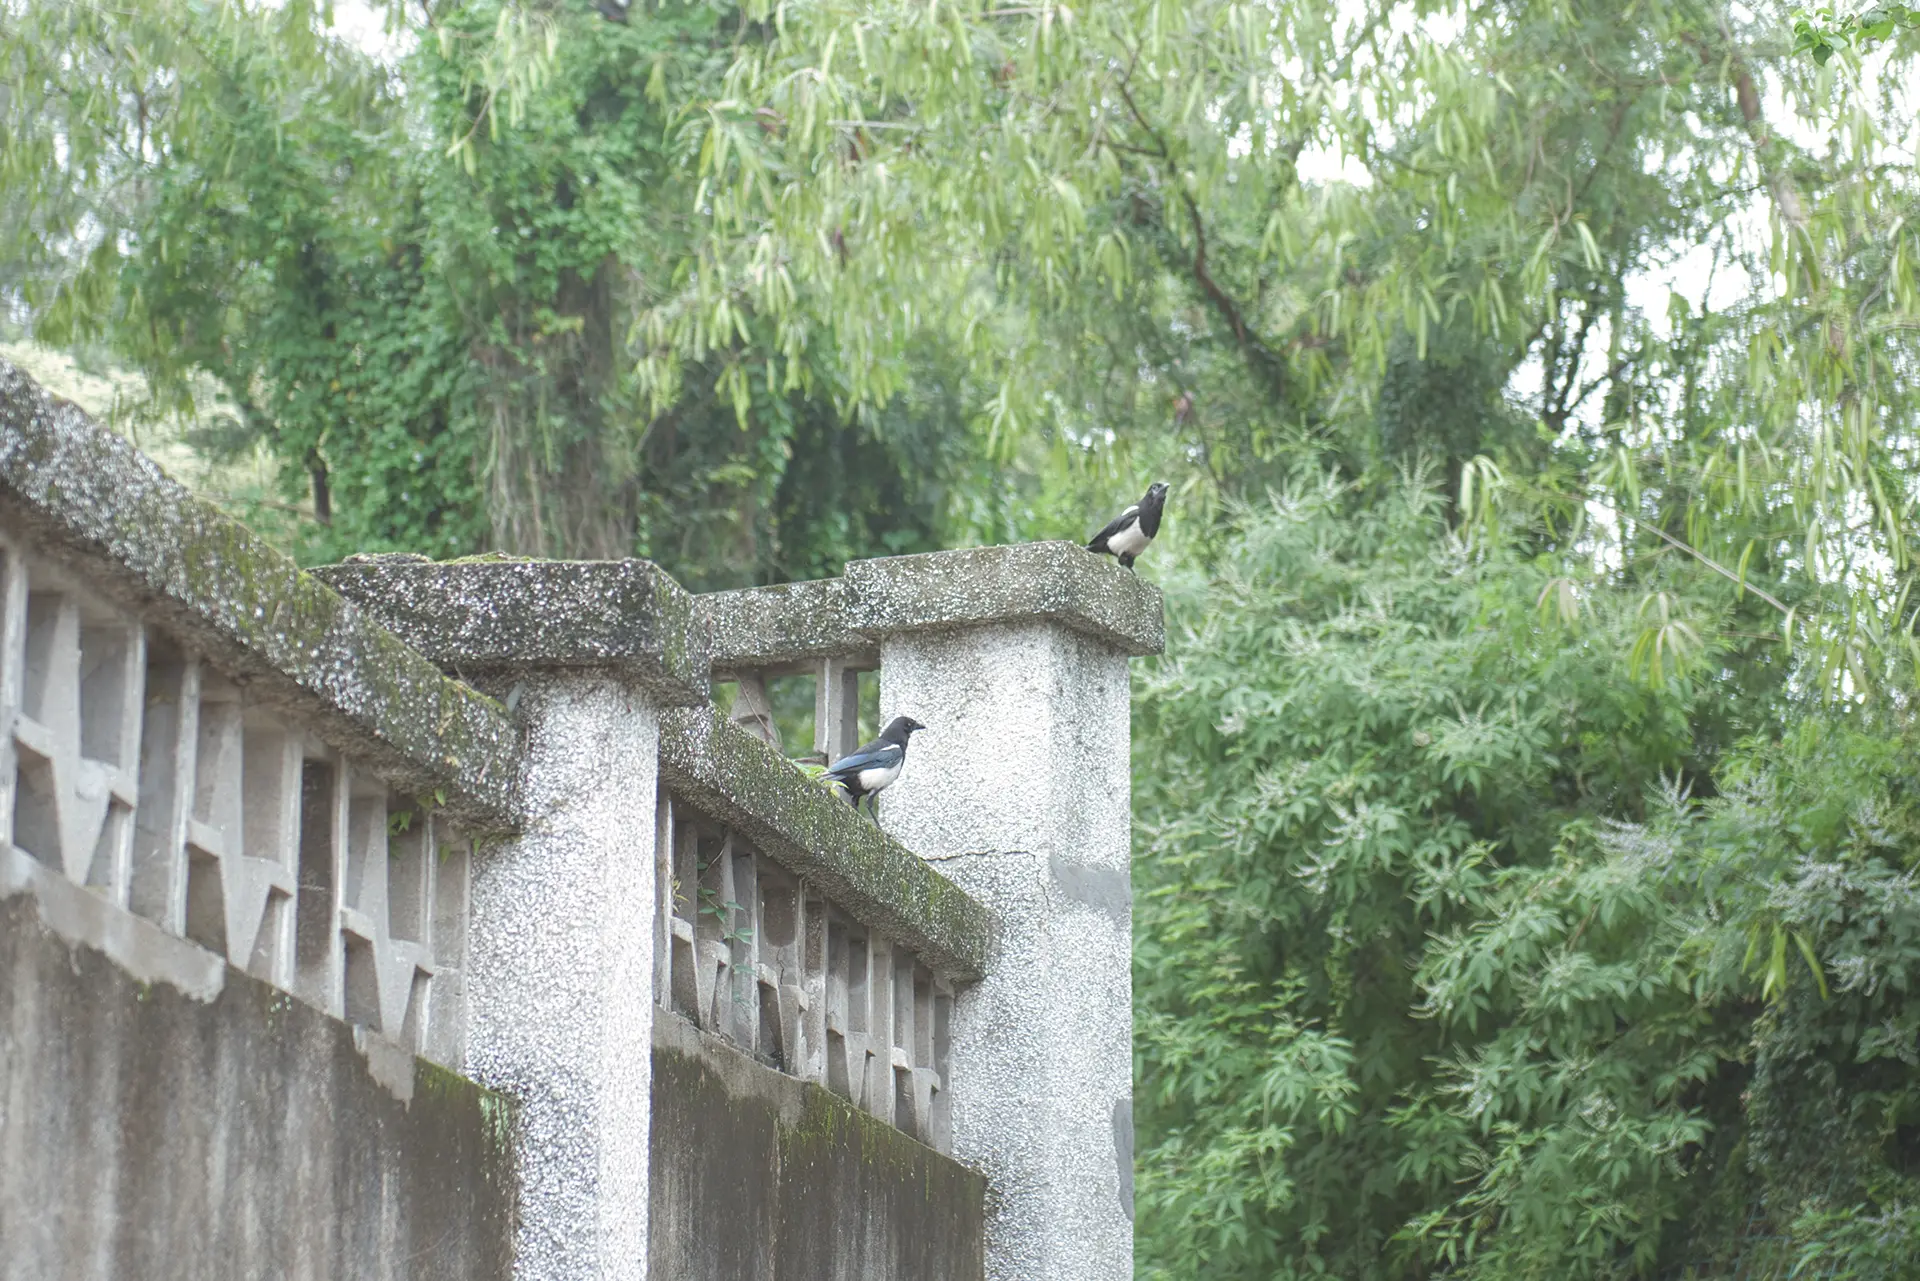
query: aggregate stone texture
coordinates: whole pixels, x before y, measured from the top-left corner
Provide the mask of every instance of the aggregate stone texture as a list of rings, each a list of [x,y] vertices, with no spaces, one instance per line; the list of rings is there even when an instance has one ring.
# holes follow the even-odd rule
[[[1051,621],[1092,638],[1123,655],[1153,655],[1165,649],[1161,593],[1134,573],[1073,543],[1055,541],[968,549],[849,562],[845,574],[848,620],[852,629],[872,635],[1031,620]]]
[[[1055,622],[1028,622],[890,635],[882,649],[881,715],[910,714],[928,726],[914,741],[909,767],[881,799],[887,829],[992,910],[999,922],[996,953],[985,977],[956,999],[950,1072],[953,1154],[988,1176],[987,1275],[995,1281],[1121,1281],[1132,1276],[1129,695],[1125,652]]]
[[[703,594],[696,598],[699,609],[710,622],[713,668],[723,671],[773,667],[825,657],[872,663],[878,659],[877,643],[853,631],[848,619],[846,582],[841,579],[826,579]]]
[[[438,563],[417,557],[365,556],[312,571],[442,667],[460,674],[578,668],[611,670],[644,692],[657,707],[703,705],[708,695],[707,618],[695,608],[694,600],[665,572],[646,560],[548,561],[493,557]]]
[[[510,828],[517,814],[518,732],[499,704],[443,675],[433,663],[256,536],[171,480],[132,445],[90,421],[76,406],[46,393],[15,366],[0,359],[0,519],[28,541],[63,560],[77,576],[186,641],[248,685],[250,696],[301,721],[337,750],[363,758],[399,789],[421,795],[444,794],[446,810],[470,830]]]
[[[354,1029],[217,960],[217,981],[188,992],[168,981],[143,982],[102,953],[49,927],[30,894],[0,895],[0,1281],[124,1281],[128,1278],[272,1278],[290,1281],[502,1281],[511,1276],[514,1205],[511,1102],[394,1047],[357,1049]],[[160,949],[188,947],[143,922],[128,921]]]
[[[989,909],[854,810],[844,799],[803,775],[791,762],[711,708],[671,710],[662,714],[660,769],[676,797],[737,828],[781,865],[805,878],[852,917],[909,947],[927,964],[951,979],[970,980],[986,970],[995,926]]]
[[[598,675],[551,675],[530,679],[519,708],[528,725],[525,826],[514,840],[482,851],[473,868],[467,1069],[477,1079],[519,1102],[520,1216],[516,1241],[517,1281],[638,1281],[646,1271],[653,961],[654,852],[658,731],[656,711],[622,682]]]
[[[824,1089],[762,1066],[675,1014],[662,1012],[654,1029],[652,1234],[649,1276],[655,1281],[982,1281],[986,1181],[979,1173],[924,1146]]]
[[[696,599],[711,623],[712,664],[717,671],[771,670],[820,658],[838,658],[866,668],[876,664],[880,638],[896,632],[976,626],[994,622],[1049,621],[1086,635],[1125,655],[1157,654],[1165,648],[1161,593],[1141,577],[1070,542],[1046,542],[968,549],[849,562],[843,578],[705,594]]]

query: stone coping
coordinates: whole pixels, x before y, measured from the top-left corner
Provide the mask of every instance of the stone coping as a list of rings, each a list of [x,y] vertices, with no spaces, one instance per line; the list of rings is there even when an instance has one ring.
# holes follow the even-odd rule
[[[677,798],[738,829],[770,858],[802,877],[853,918],[913,950],[924,962],[950,979],[972,981],[985,973],[992,942],[993,919],[988,909],[855,811],[843,799],[810,779],[765,743],[730,723],[714,708],[665,711],[660,720],[660,776]]]
[[[878,643],[852,630],[846,580],[835,578],[702,594],[695,602],[708,621],[713,669],[723,672],[774,667],[825,658],[838,658],[877,668]]]
[[[645,690],[659,706],[699,706],[709,697],[707,625],[690,596],[665,572],[646,560],[548,561],[497,556],[437,563],[418,555],[360,556],[312,572],[442,667],[463,676],[512,674],[532,669],[606,670]]]
[[[93,422],[74,404],[46,393],[17,367],[0,359],[0,517],[18,534],[62,561],[95,588],[144,615],[248,685],[250,694],[283,712],[338,750],[357,757],[401,790],[432,797],[469,830],[502,830],[517,823],[521,735],[499,704],[445,675],[428,659],[250,531],[169,478],[131,444]]]
[[[966,549],[850,562],[843,578],[707,594],[697,599],[712,624],[712,666],[723,672],[773,667],[825,657],[877,664],[879,639],[889,634],[1032,621],[1056,622],[1132,656],[1161,653],[1165,644],[1162,594],[1139,576],[1072,543],[1057,541]]]

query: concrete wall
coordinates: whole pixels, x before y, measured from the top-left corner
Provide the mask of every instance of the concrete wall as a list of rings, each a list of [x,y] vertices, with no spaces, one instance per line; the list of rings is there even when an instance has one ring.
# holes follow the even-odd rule
[[[761,1066],[677,1016],[658,1012],[654,1038],[650,1276],[653,1281],[980,1281],[984,1274],[983,1237],[985,1182],[982,1176],[867,1115],[822,1088]]]
[[[273,1278],[277,1281],[508,1278],[514,1213],[509,1104],[459,1077],[391,1048],[363,1055],[350,1027],[229,966],[211,999],[187,995],[169,982],[142,983],[99,950],[67,941],[44,924],[31,894],[0,898],[0,1279],[7,1281],[166,1281],[173,1278]]]

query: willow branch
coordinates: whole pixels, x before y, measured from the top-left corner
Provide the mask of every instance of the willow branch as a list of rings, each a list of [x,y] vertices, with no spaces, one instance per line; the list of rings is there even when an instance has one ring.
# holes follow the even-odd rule
[[[1707,567],[1733,582],[1743,590],[1751,592],[1784,615],[1792,614],[1792,609],[1774,596],[1748,582],[1742,577],[1650,522],[1642,522],[1656,535],[1673,547],[1691,556]]]

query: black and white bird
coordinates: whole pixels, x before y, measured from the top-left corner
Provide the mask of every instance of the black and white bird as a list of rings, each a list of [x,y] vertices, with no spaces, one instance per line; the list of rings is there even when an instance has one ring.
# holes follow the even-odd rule
[[[858,810],[862,797],[876,795],[894,782],[901,774],[909,739],[914,732],[926,728],[911,717],[900,716],[894,718],[875,740],[870,741],[828,767],[826,776],[840,786]]]
[[[1131,569],[1136,558],[1146,550],[1158,532],[1168,489],[1166,482],[1154,482],[1139,503],[1131,505],[1095,535],[1086,546],[1096,553],[1115,555],[1122,566]]]

